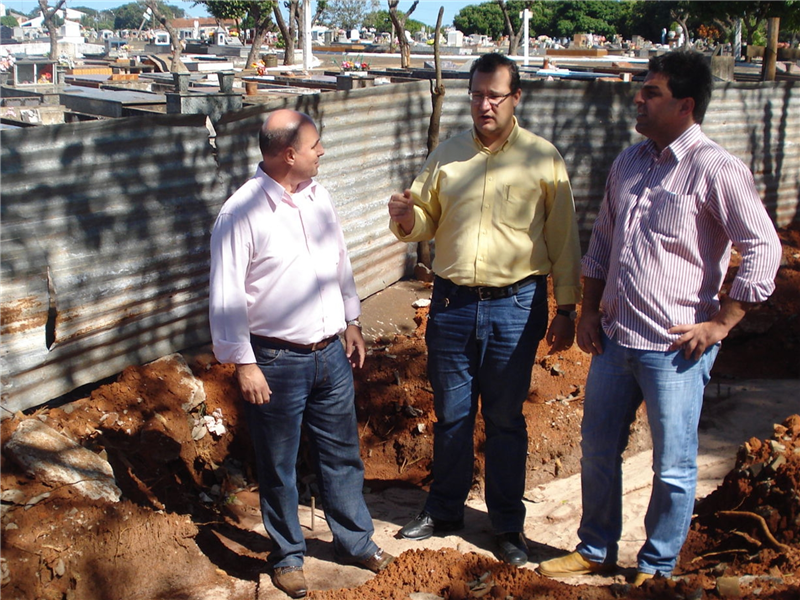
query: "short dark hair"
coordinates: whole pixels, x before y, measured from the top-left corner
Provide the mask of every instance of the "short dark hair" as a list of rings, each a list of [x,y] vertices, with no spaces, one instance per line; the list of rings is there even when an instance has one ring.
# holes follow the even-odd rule
[[[666,76],[668,88],[674,97],[680,99],[690,97],[694,100],[693,118],[696,123],[702,123],[712,94],[713,84],[713,79],[707,58],[698,52],[688,51],[674,51],[650,58],[648,66],[650,73],[660,73]]]
[[[471,64],[469,82],[471,87],[474,72],[489,73],[493,73],[500,67],[506,67],[509,71],[511,78],[511,94],[516,93],[520,88],[520,77],[518,68],[515,61],[500,53],[488,53],[482,55]]]
[[[298,119],[290,125],[279,129],[267,127],[267,120],[263,123],[259,133],[259,144],[260,150],[263,156],[276,156],[291,146],[297,149],[297,145],[301,128],[305,123],[309,123],[313,124],[313,120],[307,115],[301,113],[302,118]]]

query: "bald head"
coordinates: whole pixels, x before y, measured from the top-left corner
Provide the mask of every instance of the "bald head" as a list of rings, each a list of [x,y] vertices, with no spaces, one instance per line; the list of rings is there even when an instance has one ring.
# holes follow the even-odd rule
[[[271,113],[264,122],[259,132],[259,144],[261,153],[264,158],[277,156],[288,148],[297,146],[302,124],[309,124],[314,125],[313,120],[307,115],[297,111],[286,109],[280,109]]]

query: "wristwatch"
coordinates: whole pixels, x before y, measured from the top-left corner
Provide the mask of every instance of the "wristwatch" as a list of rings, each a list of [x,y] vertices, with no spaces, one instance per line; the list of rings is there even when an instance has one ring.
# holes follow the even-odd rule
[[[348,326],[354,325],[360,329],[362,328],[362,325],[359,319],[355,319],[351,320],[347,320],[346,324]]]
[[[578,314],[576,310],[557,309],[556,314],[567,317],[572,321],[576,321]]]

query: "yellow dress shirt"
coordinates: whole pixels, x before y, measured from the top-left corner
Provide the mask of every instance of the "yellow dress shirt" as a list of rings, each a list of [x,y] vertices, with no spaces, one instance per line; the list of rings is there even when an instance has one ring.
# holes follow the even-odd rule
[[[515,119],[514,128],[505,144],[493,153],[479,141],[473,129],[457,135],[440,144],[430,156],[410,188],[415,206],[415,226],[408,235],[404,235],[395,221],[389,226],[398,239],[406,243],[436,239],[433,269],[436,274],[459,285],[499,287],[509,285],[532,275],[552,274],[555,297],[559,305],[577,304],[580,300],[580,243],[571,188],[563,159],[551,143],[519,126]]]

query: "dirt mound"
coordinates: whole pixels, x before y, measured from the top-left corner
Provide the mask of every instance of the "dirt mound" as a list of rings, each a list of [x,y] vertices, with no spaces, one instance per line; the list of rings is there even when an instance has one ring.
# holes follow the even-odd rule
[[[697,513],[688,540],[681,555],[680,568],[688,574],[710,568],[724,568],[726,574],[747,575],[760,575],[767,573],[779,577],[782,572],[800,574],[800,444],[800,415],[793,415],[780,424],[776,424],[774,436],[766,441],[752,438],[743,444],[738,453],[735,467],[728,473],[720,487],[697,504]],[[794,589],[800,593],[800,582],[796,582]]]

